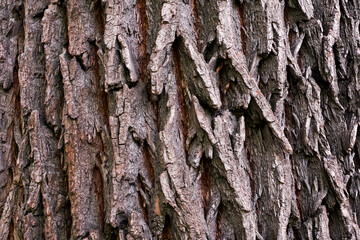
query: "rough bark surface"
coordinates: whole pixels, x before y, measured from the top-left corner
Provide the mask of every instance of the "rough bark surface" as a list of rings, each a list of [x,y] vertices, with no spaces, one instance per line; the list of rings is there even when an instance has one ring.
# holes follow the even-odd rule
[[[360,135],[358,129],[360,118],[360,3],[356,0],[86,0],[0,0],[0,239],[214,239],[360,239]]]

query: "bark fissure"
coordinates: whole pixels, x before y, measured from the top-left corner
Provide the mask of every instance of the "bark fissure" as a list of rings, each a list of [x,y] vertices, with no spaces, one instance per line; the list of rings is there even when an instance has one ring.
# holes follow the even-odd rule
[[[180,44],[181,39],[176,39],[172,47],[173,62],[174,66],[174,71],[176,80],[177,90],[177,96],[179,109],[180,119],[179,117],[182,135],[183,149],[185,150],[186,160],[188,162],[188,158],[186,148],[186,139],[188,138],[189,130],[189,111],[185,93],[185,89],[186,89],[181,68]]]
[[[281,239],[359,239],[360,194],[359,79],[359,28],[360,4],[355,1],[332,0],[254,1],[232,0],[129,0],[125,1],[113,0],[25,0],[0,0],[0,239]]]

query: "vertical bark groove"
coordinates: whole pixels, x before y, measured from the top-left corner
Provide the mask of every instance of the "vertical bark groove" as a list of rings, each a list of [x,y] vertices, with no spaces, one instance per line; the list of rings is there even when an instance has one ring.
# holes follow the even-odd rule
[[[66,0],[7,0],[0,3],[0,239],[307,239],[360,239],[359,115],[359,28],[360,4],[356,1],[330,0],[288,0],[282,1],[204,0]]]

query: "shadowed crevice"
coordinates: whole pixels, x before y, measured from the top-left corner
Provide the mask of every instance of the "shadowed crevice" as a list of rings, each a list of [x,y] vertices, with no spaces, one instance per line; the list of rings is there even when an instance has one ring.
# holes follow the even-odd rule
[[[147,10],[146,0],[137,0],[137,5],[136,3],[138,13],[139,15],[139,23],[140,37],[140,44],[139,48],[140,52],[139,61],[139,74],[140,80],[141,80],[146,83],[147,83],[147,67],[149,63],[150,59],[150,55],[149,55],[147,50],[148,42],[147,44],[148,39],[147,32],[148,25]]]
[[[151,154],[149,150],[149,146],[147,142],[145,140],[142,147],[142,150],[145,164],[145,166],[150,177],[150,179],[153,186],[155,183],[155,177],[154,166],[154,162]]]
[[[199,12],[198,7],[199,3],[198,1],[200,0],[190,0],[190,6],[191,6],[194,18],[194,24],[197,46],[198,50],[200,50],[200,38],[199,40],[200,34],[200,25]]]
[[[93,72],[94,76],[94,86],[96,94],[96,95],[98,99],[97,103],[100,105],[99,108],[100,110],[106,125],[107,126],[109,127],[109,96],[107,92],[105,90],[104,81],[102,81],[103,77],[103,70],[102,72],[103,67],[100,64],[100,60],[97,52],[99,48],[95,42],[93,42],[91,46],[91,68]]]
[[[247,47],[248,35],[246,31],[246,27],[245,27],[247,23],[246,22],[246,3],[244,2],[237,2],[237,3],[235,6],[238,13],[238,15],[240,23],[240,33],[242,49],[245,56],[246,58],[247,56]]]
[[[96,28],[97,28],[100,35],[100,36],[104,36],[105,28],[105,13],[104,8],[102,2],[102,0],[96,0],[96,1],[93,8],[95,15],[95,20]]]
[[[173,66],[176,80],[177,90],[177,96],[179,108],[180,120],[180,125],[181,131],[183,135],[183,149],[186,150],[186,140],[188,136],[189,132],[190,125],[189,118],[189,110],[190,112],[188,101],[185,94],[185,88],[186,88],[181,68],[180,43],[180,38],[177,38],[174,42],[172,50],[173,58]],[[187,162],[188,160],[188,155],[187,151],[185,151],[186,159]]]
[[[117,228],[112,227],[111,225],[106,223],[105,226],[104,231],[105,239],[108,240],[120,240],[119,237],[119,229]]]
[[[71,213],[71,202],[69,198],[67,198],[64,206],[65,212],[66,230],[66,237],[67,239],[71,239],[72,233],[72,227],[73,221]],[[69,192],[68,175],[69,174],[66,174],[64,182],[66,187],[66,193],[68,196]]]
[[[9,229],[8,240],[15,240],[14,225],[14,223],[12,219],[11,218]]]
[[[212,183],[211,166],[210,160],[205,157],[205,154],[203,154],[200,160],[200,170],[201,176],[200,180],[201,186],[201,200],[204,211],[204,215],[206,218],[208,212],[210,197],[211,193],[210,191]]]
[[[102,174],[100,169],[96,166],[93,169],[93,189],[95,196],[95,200],[97,208],[98,216],[98,221],[100,224],[101,230],[104,231],[105,223],[105,211],[104,192],[104,187]]]
[[[171,231],[172,233],[171,226],[171,220],[169,215],[167,213],[165,216],[164,226],[162,234],[162,239],[165,240],[171,240],[172,238],[172,236]]]

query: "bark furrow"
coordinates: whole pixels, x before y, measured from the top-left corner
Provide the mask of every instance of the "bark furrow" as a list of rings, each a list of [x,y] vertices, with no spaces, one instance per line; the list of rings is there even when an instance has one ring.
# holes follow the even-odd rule
[[[360,239],[360,139],[358,132],[360,113],[360,47],[360,5],[359,1],[325,0],[208,0],[2,0],[0,7],[0,239],[276,239]]]

